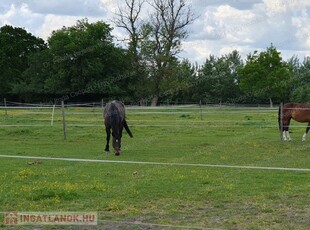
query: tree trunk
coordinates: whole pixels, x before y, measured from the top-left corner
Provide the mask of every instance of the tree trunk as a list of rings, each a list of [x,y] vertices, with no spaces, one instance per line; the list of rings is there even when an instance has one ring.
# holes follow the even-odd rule
[[[158,104],[158,97],[156,96],[152,99],[151,104],[151,106],[157,106]]]
[[[273,108],[273,102],[271,98],[269,98],[270,104],[270,108]]]
[[[147,101],[143,98],[141,98],[139,102],[139,105],[142,106],[147,106]]]

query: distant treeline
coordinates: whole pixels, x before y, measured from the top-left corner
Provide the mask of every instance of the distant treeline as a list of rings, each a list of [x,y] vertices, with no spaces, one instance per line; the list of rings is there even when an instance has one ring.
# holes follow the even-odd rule
[[[117,99],[133,104],[168,103],[197,103],[201,101],[205,103],[275,103],[292,101],[297,102],[310,102],[310,58],[301,61],[294,57],[287,61],[282,60],[281,53],[272,45],[262,52],[255,51],[247,56],[243,61],[237,50],[221,57],[209,56],[201,66],[186,60],[180,60],[172,52],[152,59],[152,41],[148,36],[144,36],[133,53],[129,44],[128,49],[117,46],[111,34],[111,26],[101,21],[91,24],[85,19],[77,22],[75,26],[63,28],[52,33],[47,42],[34,36],[22,28],[17,28],[7,25],[0,28],[0,97],[10,100],[25,102],[38,102],[55,103],[61,100],[76,101],[87,101]]]

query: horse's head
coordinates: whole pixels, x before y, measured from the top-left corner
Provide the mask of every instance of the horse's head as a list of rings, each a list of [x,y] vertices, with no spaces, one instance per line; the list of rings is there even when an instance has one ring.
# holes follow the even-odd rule
[[[113,147],[115,151],[115,155],[118,155],[116,156],[120,155],[121,149],[121,137],[113,137]]]

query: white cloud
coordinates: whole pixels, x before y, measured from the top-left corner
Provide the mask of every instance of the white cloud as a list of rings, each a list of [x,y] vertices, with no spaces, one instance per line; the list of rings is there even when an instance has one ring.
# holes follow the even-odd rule
[[[118,8],[118,4],[121,4],[119,3],[115,0],[100,0],[100,3],[101,7],[105,9],[110,12],[116,12]]]
[[[5,14],[0,15],[0,26],[6,24],[24,28],[27,30],[31,30],[36,27],[41,25],[43,18],[43,16],[39,14],[34,13],[30,10],[26,4],[23,4],[18,7],[13,4],[12,3],[9,7],[9,8]]]
[[[68,27],[71,26],[75,25],[77,20],[81,19],[80,18],[75,16],[62,16],[49,14],[44,17],[44,21],[40,28],[38,28],[37,32],[39,35],[41,37],[46,40],[51,34],[51,32],[62,28],[64,26]]]
[[[205,40],[198,40],[194,41],[187,41],[183,43],[183,47],[184,51],[179,55],[183,58],[187,58],[194,62],[196,62],[200,64],[211,54],[212,54],[212,50],[210,48],[210,42],[209,42]]]
[[[15,0],[2,0],[5,1],[10,1],[18,7],[26,3],[33,12],[45,15],[49,14],[69,16],[79,16],[83,17],[90,16],[104,16],[107,11],[109,11],[109,7],[103,7],[100,0],[63,0],[43,1],[35,0],[37,1]]]
[[[10,4],[4,14],[0,14],[0,26],[7,24],[15,26],[24,28],[35,35],[40,37],[46,40],[51,35],[52,31],[60,29],[64,26],[71,26],[76,24],[76,21],[86,17],[92,22],[98,21],[104,19],[101,17],[97,17],[99,11],[103,13],[103,6],[100,1],[98,6],[97,4],[89,5],[88,9],[85,5],[90,4],[90,1],[85,1],[82,6],[77,4],[73,5],[68,5],[64,8],[60,5],[62,4],[70,2],[70,0],[64,2],[62,1],[52,1],[50,5],[45,1],[39,1],[31,2],[31,4],[22,3]],[[65,14],[65,11],[69,10],[73,10],[77,6],[84,9],[75,14],[73,13],[69,13]],[[46,14],[43,12],[56,12],[56,14],[50,13]],[[59,6],[59,10],[57,14],[57,6]],[[85,16],[79,16],[81,15],[85,12]],[[110,7],[105,6],[106,10]],[[91,9],[98,8],[96,11]],[[87,15],[91,15],[88,18]],[[107,2],[109,0],[104,0]]]
[[[272,43],[281,50],[283,55],[287,58],[295,50],[297,55],[305,55],[310,46],[310,21],[307,12],[310,5],[310,0],[303,1],[293,0],[264,0],[262,1],[254,1],[247,7],[242,7],[240,1],[234,1],[240,4],[233,4],[228,1],[218,1],[225,4],[216,5],[215,0],[213,5],[205,8],[205,12],[194,24],[194,29],[190,29],[195,35],[189,38],[195,47],[195,39],[203,39],[209,41],[204,43],[210,47],[199,51],[202,57],[205,49],[205,57],[211,52],[216,55],[221,55],[230,52],[235,49],[239,50],[243,57],[255,50],[263,50]]]
[[[239,10],[230,6],[231,5],[221,5],[223,6],[219,6],[215,12],[213,13],[214,19],[215,20],[217,21],[219,26],[225,26],[227,23],[232,24],[238,24],[242,23],[243,24],[247,22],[247,21],[251,21],[256,18],[256,15],[252,12],[249,10]]]
[[[16,9],[14,4],[13,3],[10,7],[10,9],[6,12],[4,14],[0,15],[0,21],[2,25],[6,24],[10,24],[9,20],[16,15]]]
[[[310,0],[263,0],[266,10],[270,15],[275,14],[284,13],[288,11],[300,11],[304,9],[309,6],[310,6]]]

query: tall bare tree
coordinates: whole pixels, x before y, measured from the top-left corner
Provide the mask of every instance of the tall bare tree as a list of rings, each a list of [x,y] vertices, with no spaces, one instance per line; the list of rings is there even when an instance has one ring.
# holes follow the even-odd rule
[[[146,69],[142,61],[140,51],[140,45],[142,37],[142,28],[144,23],[141,16],[143,7],[147,0],[124,0],[123,5],[118,7],[118,11],[114,20],[114,24],[118,27],[123,29],[127,32],[128,36],[125,40],[129,41],[128,42],[129,57],[131,61],[132,65],[132,71],[133,79],[131,79],[131,84],[130,88],[135,92],[135,96],[140,100],[140,104],[144,104],[144,98],[146,98],[148,94],[150,94],[148,87],[144,87],[147,85],[147,74]]]
[[[153,20],[151,20],[151,24],[154,30],[155,39],[156,39],[157,51],[159,55],[173,56],[179,53],[181,48],[181,40],[186,38],[188,34],[187,30],[185,28],[194,21],[195,17],[191,9],[191,7],[186,5],[185,0],[155,0],[152,4],[155,10]]]
[[[188,33],[186,27],[195,21],[195,16],[190,5],[187,5],[185,0],[154,0],[151,4],[155,11],[149,23],[149,32],[151,36],[148,36],[149,40],[147,43],[150,46],[145,55],[152,59],[151,60],[153,70],[154,86],[154,96],[152,101],[152,105],[156,105],[159,97],[163,88],[163,84],[173,73],[173,64],[176,60],[177,54],[181,52],[181,42],[187,37]]]
[[[186,27],[193,22],[195,18],[190,5],[186,4],[186,0],[125,0],[125,8],[119,8],[115,22],[116,26],[123,28],[129,33],[129,49],[135,58],[135,62],[143,65],[148,71],[148,80],[153,83],[152,92],[153,97],[152,104],[156,106],[159,96],[163,90],[164,80],[169,78],[169,76],[173,75],[173,65],[176,64],[177,58],[177,54],[181,52],[181,42],[187,37],[188,33]],[[153,12],[148,19],[143,21],[141,18],[141,13],[146,2],[148,2]]]
[[[139,40],[141,37],[141,33],[140,35],[142,24],[142,20],[140,16],[142,9],[143,6],[146,1],[147,0],[124,0],[124,4],[125,4],[123,7],[119,6],[116,15],[117,16],[114,20],[114,22],[117,27],[125,29],[126,31],[129,35],[128,44],[129,42],[129,50],[133,55],[137,62],[138,56],[138,46]]]

